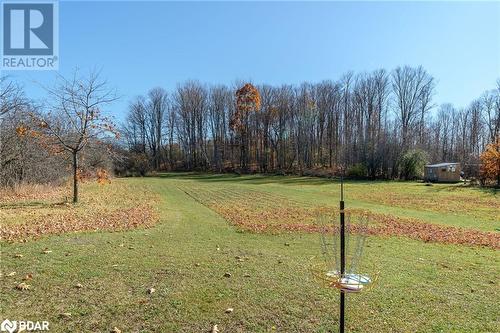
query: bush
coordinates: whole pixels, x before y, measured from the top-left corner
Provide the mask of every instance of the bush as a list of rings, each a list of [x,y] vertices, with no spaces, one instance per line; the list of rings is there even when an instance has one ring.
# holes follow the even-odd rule
[[[367,167],[362,163],[358,163],[352,166],[347,169],[347,175],[348,177],[357,178],[363,178],[367,176],[368,170],[367,172]]]
[[[326,178],[330,178],[334,176],[335,174],[332,168],[315,168],[313,169],[308,169],[304,170],[303,175],[304,176],[315,177]]]
[[[423,150],[418,149],[407,151],[400,159],[399,164],[400,178],[407,180],[422,179],[424,172],[424,167],[427,163],[427,155]]]
[[[115,158],[114,165],[114,171],[116,175],[128,177],[129,176],[145,176],[151,171],[150,164],[147,154],[141,152],[133,151],[126,151],[117,147],[115,149],[115,154],[119,158]]]
[[[500,136],[497,136],[496,140],[492,143],[488,144],[484,152],[480,155],[481,165],[481,170],[480,174],[482,183],[485,184],[489,182],[496,183],[496,187],[500,187]]]

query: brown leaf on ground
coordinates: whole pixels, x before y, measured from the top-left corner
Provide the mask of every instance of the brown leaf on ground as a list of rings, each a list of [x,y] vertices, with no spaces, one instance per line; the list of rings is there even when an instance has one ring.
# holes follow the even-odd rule
[[[84,216],[80,216],[71,211],[60,214],[48,215],[33,221],[29,221],[21,224],[5,225],[0,226],[0,238],[9,241],[20,241],[26,239],[35,239],[45,235],[60,234],[70,232],[103,230],[110,231],[121,231],[141,227],[152,227],[158,220],[158,213],[149,205],[145,204],[135,207],[121,210],[117,210],[104,215],[90,213]],[[47,254],[53,252],[47,249],[42,252]],[[21,258],[21,254],[15,256]]]
[[[202,204],[213,210],[223,217],[232,224],[244,230],[259,233],[306,232],[311,233],[324,231],[324,227],[316,223],[318,216],[328,216],[335,221],[338,217],[338,210],[331,207],[310,206],[306,207],[299,203],[282,196],[251,190],[239,193],[235,191],[227,195],[214,191],[197,189],[196,192],[186,192]],[[500,233],[488,232],[483,231],[429,223],[421,219],[402,217],[357,209],[352,209],[347,212],[354,217],[359,216],[367,216],[371,221],[366,231],[368,234],[383,236],[401,236],[423,241],[474,246],[481,246],[500,249]],[[356,225],[351,225],[351,232],[358,232]],[[250,202],[247,199],[248,195],[255,199]]]
[[[19,283],[15,288],[22,291],[30,290],[31,289],[31,285],[25,284],[27,283],[21,282],[23,283]]]

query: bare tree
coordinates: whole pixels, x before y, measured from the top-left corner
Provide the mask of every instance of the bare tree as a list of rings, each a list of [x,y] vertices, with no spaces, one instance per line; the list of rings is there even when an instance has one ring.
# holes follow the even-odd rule
[[[11,80],[6,76],[0,76],[0,117],[6,114],[10,111],[14,110],[26,104],[24,96],[23,91],[20,86]]]
[[[148,99],[146,107],[147,109],[147,118],[150,128],[148,138],[153,157],[155,169],[160,169],[161,163],[161,154],[163,139],[163,122],[168,110],[168,94],[163,88],[154,88],[148,92]]]
[[[188,156],[187,163],[187,168],[193,168],[206,167],[210,165],[210,161],[207,150],[207,137],[208,133],[207,128],[208,94],[206,88],[198,82],[192,81],[179,85],[173,99],[173,108],[177,114],[177,129],[180,140]]]
[[[107,87],[107,83],[99,78],[99,73],[93,72],[85,77],[80,77],[77,70],[70,79],[59,76],[56,85],[51,88],[45,87],[49,96],[48,112],[34,112],[33,117],[37,123],[37,131],[42,145],[52,152],[66,152],[70,154],[73,174],[73,203],[78,202],[79,160],[79,155],[88,145],[100,143],[104,137],[110,134],[118,137],[118,133],[110,118],[105,116],[101,108],[111,103],[117,99],[116,94]]]
[[[143,96],[138,96],[134,101],[129,104],[129,112],[127,116],[127,121],[123,131],[125,135],[125,137],[128,141],[129,149],[137,151],[146,154],[147,137],[146,102]]]
[[[414,126],[419,118],[423,121],[425,114],[429,109],[430,101],[430,97],[433,93],[434,79],[421,66],[416,68],[406,66],[404,67],[397,67],[392,74],[392,86],[395,97],[397,114],[401,125],[401,129],[402,149],[404,150],[408,148],[410,137],[412,135],[411,130]]]
[[[209,99],[209,117],[210,131],[212,136],[213,148],[213,163],[216,169],[220,172],[223,170],[226,144],[226,134],[228,130],[228,118],[231,101],[231,95],[230,90],[223,86],[218,86],[210,88]]]
[[[488,129],[488,142],[495,142],[497,137],[500,133],[500,81],[499,83],[499,88],[494,90],[488,91],[482,95],[481,100],[484,116],[484,121]]]

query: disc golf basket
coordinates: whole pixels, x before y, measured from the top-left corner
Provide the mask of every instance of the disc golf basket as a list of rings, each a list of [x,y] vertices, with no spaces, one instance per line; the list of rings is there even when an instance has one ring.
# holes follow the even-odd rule
[[[318,217],[318,222],[321,232],[321,249],[325,263],[320,268],[313,270],[316,277],[328,286],[339,290],[340,294],[340,318],[339,323],[340,333],[344,333],[345,321],[345,295],[348,293],[358,293],[368,290],[373,284],[372,278],[366,274],[362,273],[361,261],[366,240],[369,218],[367,214],[355,215],[345,212],[343,178],[341,178],[340,216],[335,214],[322,212]]]

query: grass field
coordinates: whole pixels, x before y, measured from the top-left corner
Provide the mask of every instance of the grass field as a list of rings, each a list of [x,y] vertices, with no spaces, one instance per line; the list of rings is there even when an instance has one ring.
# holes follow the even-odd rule
[[[118,179],[103,187],[89,184],[82,187],[83,201],[76,207],[51,207],[59,202],[60,192],[38,199],[30,195],[20,200],[11,198],[0,205],[3,235],[9,235],[9,230],[24,230],[14,242],[2,241],[1,318],[50,321],[50,332],[110,332],[115,326],[123,332],[209,332],[215,323],[222,332],[337,332],[338,293],[315,280],[310,268],[321,261],[319,235],[314,228],[316,211],[336,209],[338,202],[338,182],[316,178],[181,174],[162,174],[157,177]],[[496,192],[457,185],[425,185],[411,182],[353,182],[346,183],[346,203],[354,212],[371,212],[374,229],[368,238],[364,261],[379,273],[376,285],[369,292],[347,296],[347,326],[349,332],[498,332],[499,323],[500,269],[499,243],[500,213],[500,198]],[[83,232],[62,233],[62,228],[39,234],[27,232],[32,219],[45,221],[69,214],[85,220],[87,212],[106,217],[151,202],[157,222],[131,225],[134,229],[116,227],[98,231],[85,227]],[[29,274],[25,282],[31,289],[23,291],[14,288]],[[482,246],[468,244],[469,239],[479,242]],[[234,308],[233,313],[225,313],[226,308]]]

